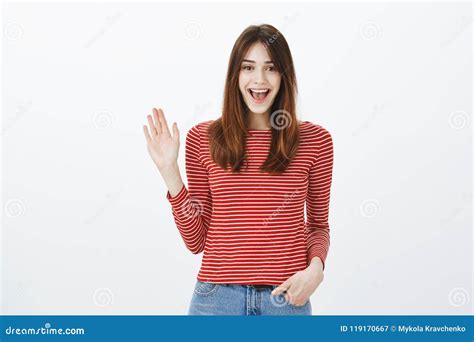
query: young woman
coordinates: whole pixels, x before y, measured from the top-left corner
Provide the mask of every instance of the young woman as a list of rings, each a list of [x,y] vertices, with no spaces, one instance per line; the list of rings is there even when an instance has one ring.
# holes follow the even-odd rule
[[[333,164],[333,145],[330,133],[320,125],[305,121],[298,121],[295,114],[297,87],[295,72],[289,47],[283,35],[273,26],[265,25],[247,27],[237,39],[231,53],[225,85],[222,115],[217,119],[198,123],[191,128],[186,137],[185,158],[188,187],[183,184],[177,162],[179,146],[179,132],[176,122],[172,126],[172,136],[162,109],[153,109],[153,116],[147,115],[148,126],[143,126],[149,152],[168,188],[166,197],[170,203],[174,220],[187,248],[194,254],[204,252],[188,314],[193,315],[312,315],[310,297],[322,281],[329,244],[328,216]],[[303,215],[306,203],[306,221]]]

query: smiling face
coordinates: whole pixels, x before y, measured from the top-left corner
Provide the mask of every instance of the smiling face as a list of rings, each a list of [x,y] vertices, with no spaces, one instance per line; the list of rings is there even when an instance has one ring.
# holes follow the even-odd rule
[[[281,79],[281,75],[276,69],[267,52],[267,50],[261,42],[255,42],[249,49],[242,61],[239,74],[239,88],[245,102],[251,113],[256,114],[268,114],[280,87]]]

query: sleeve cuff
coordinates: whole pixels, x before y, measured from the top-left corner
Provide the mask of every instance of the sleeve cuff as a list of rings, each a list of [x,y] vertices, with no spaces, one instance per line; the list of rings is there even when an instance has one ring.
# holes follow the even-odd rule
[[[180,191],[173,197],[171,196],[169,191],[167,191],[166,196],[167,199],[173,206],[181,203],[185,198],[188,192],[186,188],[183,183],[183,185]]]
[[[312,252],[314,253],[310,253],[309,256],[308,261],[308,265],[309,265],[314,257],[319,257],[322,262],[323,268],[323,272],[325,268],[325,260],[321,255],[316,252]]]

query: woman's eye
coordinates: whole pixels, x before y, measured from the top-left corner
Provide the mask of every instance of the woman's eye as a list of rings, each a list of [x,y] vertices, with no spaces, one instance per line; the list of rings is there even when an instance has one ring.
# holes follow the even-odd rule
[[[253,69],[253,67],[248,65],[244,65],[243,67],[242,65],[242,70],[247,70],[249,71]],[[276,68],[274,66],[270,66],[266,68],[268,69],[266,70],[273,71],[271,72],[276,71]]]

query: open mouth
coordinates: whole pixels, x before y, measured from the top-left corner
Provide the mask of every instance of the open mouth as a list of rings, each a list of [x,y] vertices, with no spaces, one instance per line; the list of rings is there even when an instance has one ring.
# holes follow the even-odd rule
[[[264,101],[267,97],[270,92],[270,89],[266,88],[263,89],[249,88],[248,91],[253,99],[256,101],[254,102],[260,103]]]

